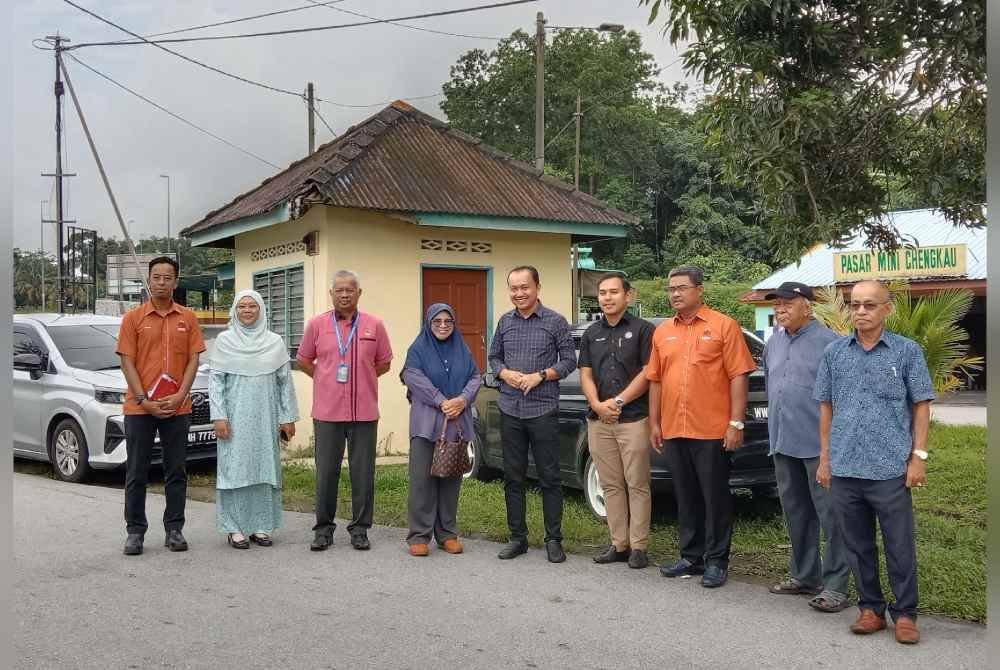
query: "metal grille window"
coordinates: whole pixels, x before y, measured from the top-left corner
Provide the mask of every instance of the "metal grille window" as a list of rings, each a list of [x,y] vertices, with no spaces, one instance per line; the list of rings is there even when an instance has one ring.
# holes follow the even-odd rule
[[[304,313],[304,270],[302,265],[292,267],[255,273],[253,277],[253,287],[263,298],[268,311],[270,329],[283,337],[288,347],[290,359],[295,359],[304,329],[305,318]]]

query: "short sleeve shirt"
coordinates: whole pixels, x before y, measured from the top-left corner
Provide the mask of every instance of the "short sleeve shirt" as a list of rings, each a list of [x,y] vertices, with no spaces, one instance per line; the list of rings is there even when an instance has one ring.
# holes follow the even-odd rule
[[[374,421],[379,418],[378,403],[378,378],[376,368],[390,362],[393,356],[388,335],[381,319],[363,312],[356,312],[357,328],[353,339],[347,345],[353,323],[337,317],[334,309],[312,318],[307,324],[298,349],[297,359],[315,364],[312,418],[323,421],[340,422]],[[344,362],[348,367],[347,382],[337,381],[337,367]],[[341,341],[348,347],[345,355],[341,357],[334,325],[334,319],[340,331]]]
[[[193,311],[174,302],[165,315],[158,313],[150,301],[127,312],[123,318],[119,332],[116,353],[132,358],[138,372],[144,392],[148,393],[164,371],[180,383],[190,359],[206,350],[200,327]],[[144,415],[149,413],[135,402],[135,396],[129,387],[122,412],[127,415]],[[192,412],[191,398],[189,394],[178,409],[177,414],[188,414]]]
[[[578,360],[579,368],[591,368],[598,393],[598,399],[602,401],[615,397],[627,388],[635,377],[642,371],[649,359],[654,326],[644,319],[625,313],[614,326],[609,325],[604,317],[587,328],[581,339]],[[622,406],[620,422],[634,421],[648,416],[648,392]],[[591,410],[589,417],[596,420],[596,414]]]
[[[723,438],[731,420],[730,383],[732,379],[756,371],[756,365],[737,321],[703,305],[689,323],[676,316],[661,323],[654,332],[650,358],[646,368],[647,380],[661,384],[660,420],[663,439],[685,438],[714,440]]]
[[[879,340],[871,350],[866,351],[853,335],[839,338],[827,346],[819,366],[814,392],[814,400],[831,403],[833,412],[829,446],[831,471],[834,476],[875,480],[886,480],[904,476],[912,447],[912,404],[936,398],[921,347],[914,341],[884,330]]]

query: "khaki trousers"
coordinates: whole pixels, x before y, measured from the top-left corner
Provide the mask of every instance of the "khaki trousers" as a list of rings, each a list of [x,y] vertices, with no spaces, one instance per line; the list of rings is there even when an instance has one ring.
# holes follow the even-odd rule
[[[647,549],[651,511],[649,437],[648,420],[642,419],[625,423],[606,424],[598,420],[588,420],[588,445],[604,492],[608,524],[613,544],[618,551]]]

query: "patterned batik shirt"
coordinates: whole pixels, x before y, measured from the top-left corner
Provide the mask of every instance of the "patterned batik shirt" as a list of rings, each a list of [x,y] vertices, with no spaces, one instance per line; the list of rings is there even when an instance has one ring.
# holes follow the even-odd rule
[[[877,480],[893,479],[904,475],[912,447],[912,404],[935,399],[935,394],[921,347],[914,341],[884,330],[875,347],[866,352],[854,335],[842,337],[830,343],[825,350],[818,369],[813,398],[818,401],[831,403],[833,411],[829,450],[832,476]]]

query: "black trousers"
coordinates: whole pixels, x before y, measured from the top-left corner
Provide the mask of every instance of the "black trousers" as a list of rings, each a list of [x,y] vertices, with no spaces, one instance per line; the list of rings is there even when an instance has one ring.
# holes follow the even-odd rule
[[[859,596],[858,601],[859,609],[871,609],[881,616],[885,614],[886,604],[880,579],[878,549],[876,543],[876,518],[882,535],[889,581],[895,600],[888,608],[894,621],[901,615],[916,619],[918,602],[917,567],[911,492],[905,485],[905,476],[885,481],[832,477],[831,490],[835,512]]]
[[[377,421],[357,422],[328,422],[314,419],[316,478],[316,523],[313,528],[316,533],[333,534],[336,527],[335,519],[337,508],[341,468],[346,445],[347,450],[352,493],[352,520],[347,528],[349,533],[368,531],[373,523],[375,458],[377,441]]]
[[[526,541],[528,533],[526,518],[525,481],[527,470],[529,448],[533,456],[542,494],[545,541],[562,540],[561,527],[563,500],[559,460],[558,409],[531,419],[521,419],[501,412],[501,438],[504,467],[504,484],[508,526],[511,541]]]
[[[159,434],[164,472],[166,507],[163,518],[165,530],[179,530],[183,527],[186,496],[186,454],[191,417],[187,414],[162,419],[149,415],[125,415],[126,450],[125,517],[127,532],[131,534],[145,534],[148,526],[145,510],[146,491],[155,438]]]
[[[733,507],[729,485],[730,457],[722,448],[722,440],[710,440],[675,438],[662,442],[671,472],[674,495],[677,503],[680,555],[695,564],[716,565],[723,568],[728,567],[732,537]]]

